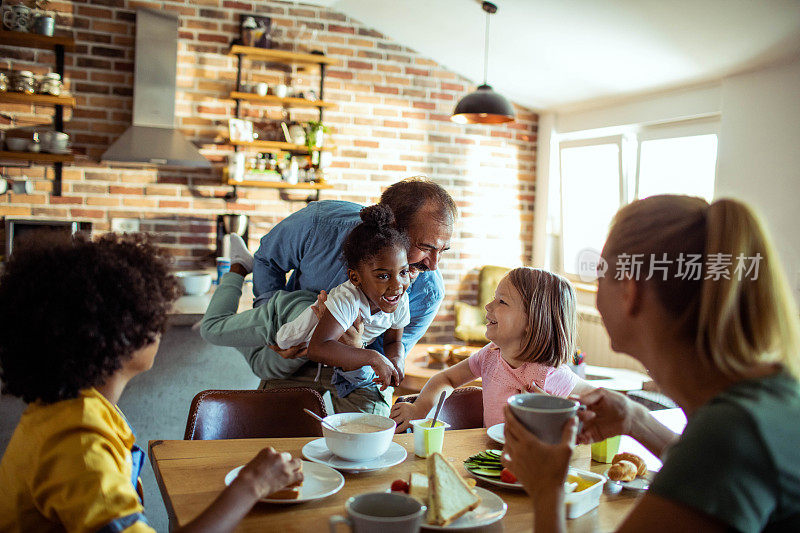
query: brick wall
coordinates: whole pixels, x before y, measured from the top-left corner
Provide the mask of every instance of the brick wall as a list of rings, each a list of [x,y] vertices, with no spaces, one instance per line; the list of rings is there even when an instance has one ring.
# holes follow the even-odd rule
[[[78,43],[75,51],[67,54],[65,76],[78,107],[65,115],[78,159],[64,168],[62,197],[50,196],[50,167],[3,168],[4,175],[33,177],[37,189],[31,195],[0,195],[0,215],[90,221],[98,232],[109,230],[113,217],[140,218],[143,230],[154,232],[180,268],[209,267],[214,259],[215,215],[229,211],[251,216],[251,247],[280,220],[306,204],[282,200],[275,189],[240,188],[236,202],[222,198],[231,188],[220,184],[222,162],[231,149],[218,144],[227,134],[227,119],[234,116],[234,102],[225,98],[235,84],[236,60],[225,53],[237,33],[240,12],[271,16],[280,48],[301,51],[320,49],[338,62],[326,71],[325,99],[339,104],[325,113],[325,122],[332,130],[327,139],[334,144],[333,161],[325,176],[335,189],[322,192],[321,197],[373,204],[387,185],[410,175],[426,174],[448,189],[460,206],[462,217],[441,266],[448,297],[425,340],[450,341],[453,327],[453,300],[475,301],[476,268],[486,263],[514,266],[532,260],[532,245],[537,115],[519,107],[515,124],[495,126],[463,126],[448,121],[457,100],[475,85],[431,60],[336,11],[297,3],[214,0],[175,2],[96,0],[89,2],[53,1],[49,5],[58,12],[58,33],[72,32]],[[210,171],[127,169],[97,163],[102,152],[131,124],[135,9],[140,6],[176,12],[180,17],[177,110],[179,128],[216,166]],[[53,63],[53,53],[0,46],[2,71],[29,69],[44,74]],[[289,82],[299,87],[316,88],[318,73],[276,70],[254,63],[245,81]],[[0,112],[21,125],[49,122],[52,109],[0,104]],[[257,121],[281,117],[279,108],[244,107],[244,115]],[[294,119],[314,119],[316,111],[291,111]],[[0,118],[5,129],[10,121]]]

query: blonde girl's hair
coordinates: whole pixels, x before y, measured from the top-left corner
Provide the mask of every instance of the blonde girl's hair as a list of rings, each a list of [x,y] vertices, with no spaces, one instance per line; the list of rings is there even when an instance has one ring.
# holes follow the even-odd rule
[[[704,199],[675,195],[658,195],[634,202],[622,208],[613,219],[603,256],[611,263],[606,275],[613,276],[622,267],[621,254],[644,254],[639,279],[646,279],[652,259],[669,261],[665,275],[655,275],[645,282],[652,284],[661,303],[676,319],[679,334],[694,341],[702,363],[732,377],[742,377],[749,368],[759,364],[778,363],[796,378],[800,378],[800,325],[797,308],[773,245],[758,215],[744,203],[731,199],[720,199],[709,205]],[[678,259],[700,254],[703,264],[700,279],[682,279],[680,273],[687,274],[687,263],[680,264]],[[709,262],[728,265],[727,277],[708,269]]]
[[[527,312],[528,323],[518,360],[537,363],[554,367],[571,360],[576,350],[577,312],[576,297],[574,289],[568,280],[545,270],[527,267],[520,267],[510,271],[507,276],[510,282],[520,295],[523,306]]]

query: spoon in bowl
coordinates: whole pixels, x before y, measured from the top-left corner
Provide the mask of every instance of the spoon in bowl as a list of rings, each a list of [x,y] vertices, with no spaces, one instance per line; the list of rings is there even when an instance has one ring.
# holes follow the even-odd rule
[[[336,428],[315,413],[306,408],[302,409],[312,417],[319,421],[322,425],[326,426],[327,428],[337,432],[340,432],[340,430]]]

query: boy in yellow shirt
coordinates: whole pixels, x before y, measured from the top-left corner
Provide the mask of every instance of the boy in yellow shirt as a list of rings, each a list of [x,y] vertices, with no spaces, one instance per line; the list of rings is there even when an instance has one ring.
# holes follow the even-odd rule
[[[0,282],[0,378],[5,392],[22,398],[28,404],[0,463],[0,531],[153,532],[144,516],[138,477],[145,455],[136,445],[133,432],[116,404],[129,380],[152,367],[169,308],[178,294],[177,282],[169,273],[167,264],[143,236],[105,236],[96,242],[56,235],[40,234],[16,246]],[[261,451],[207,509],[183,529],[187,531],[227,531],[233,529],[258,499],[302,479],[299,460],[269,448]]]

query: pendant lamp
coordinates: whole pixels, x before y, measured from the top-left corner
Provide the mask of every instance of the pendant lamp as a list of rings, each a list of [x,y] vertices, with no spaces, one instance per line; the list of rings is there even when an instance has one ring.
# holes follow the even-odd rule
[[[463,124],[496,124],[514,121],[515,117],[513,108],[510,102],[501,95],[493,90],[491,86],[487,84],[489,31],[489,16],[497,12],[497,6],[491,2],[483,1],[482,8],[486,13],[484,74],[484,83],[473,92],[463,97],[457,104],[451,117],[451,121]]]

